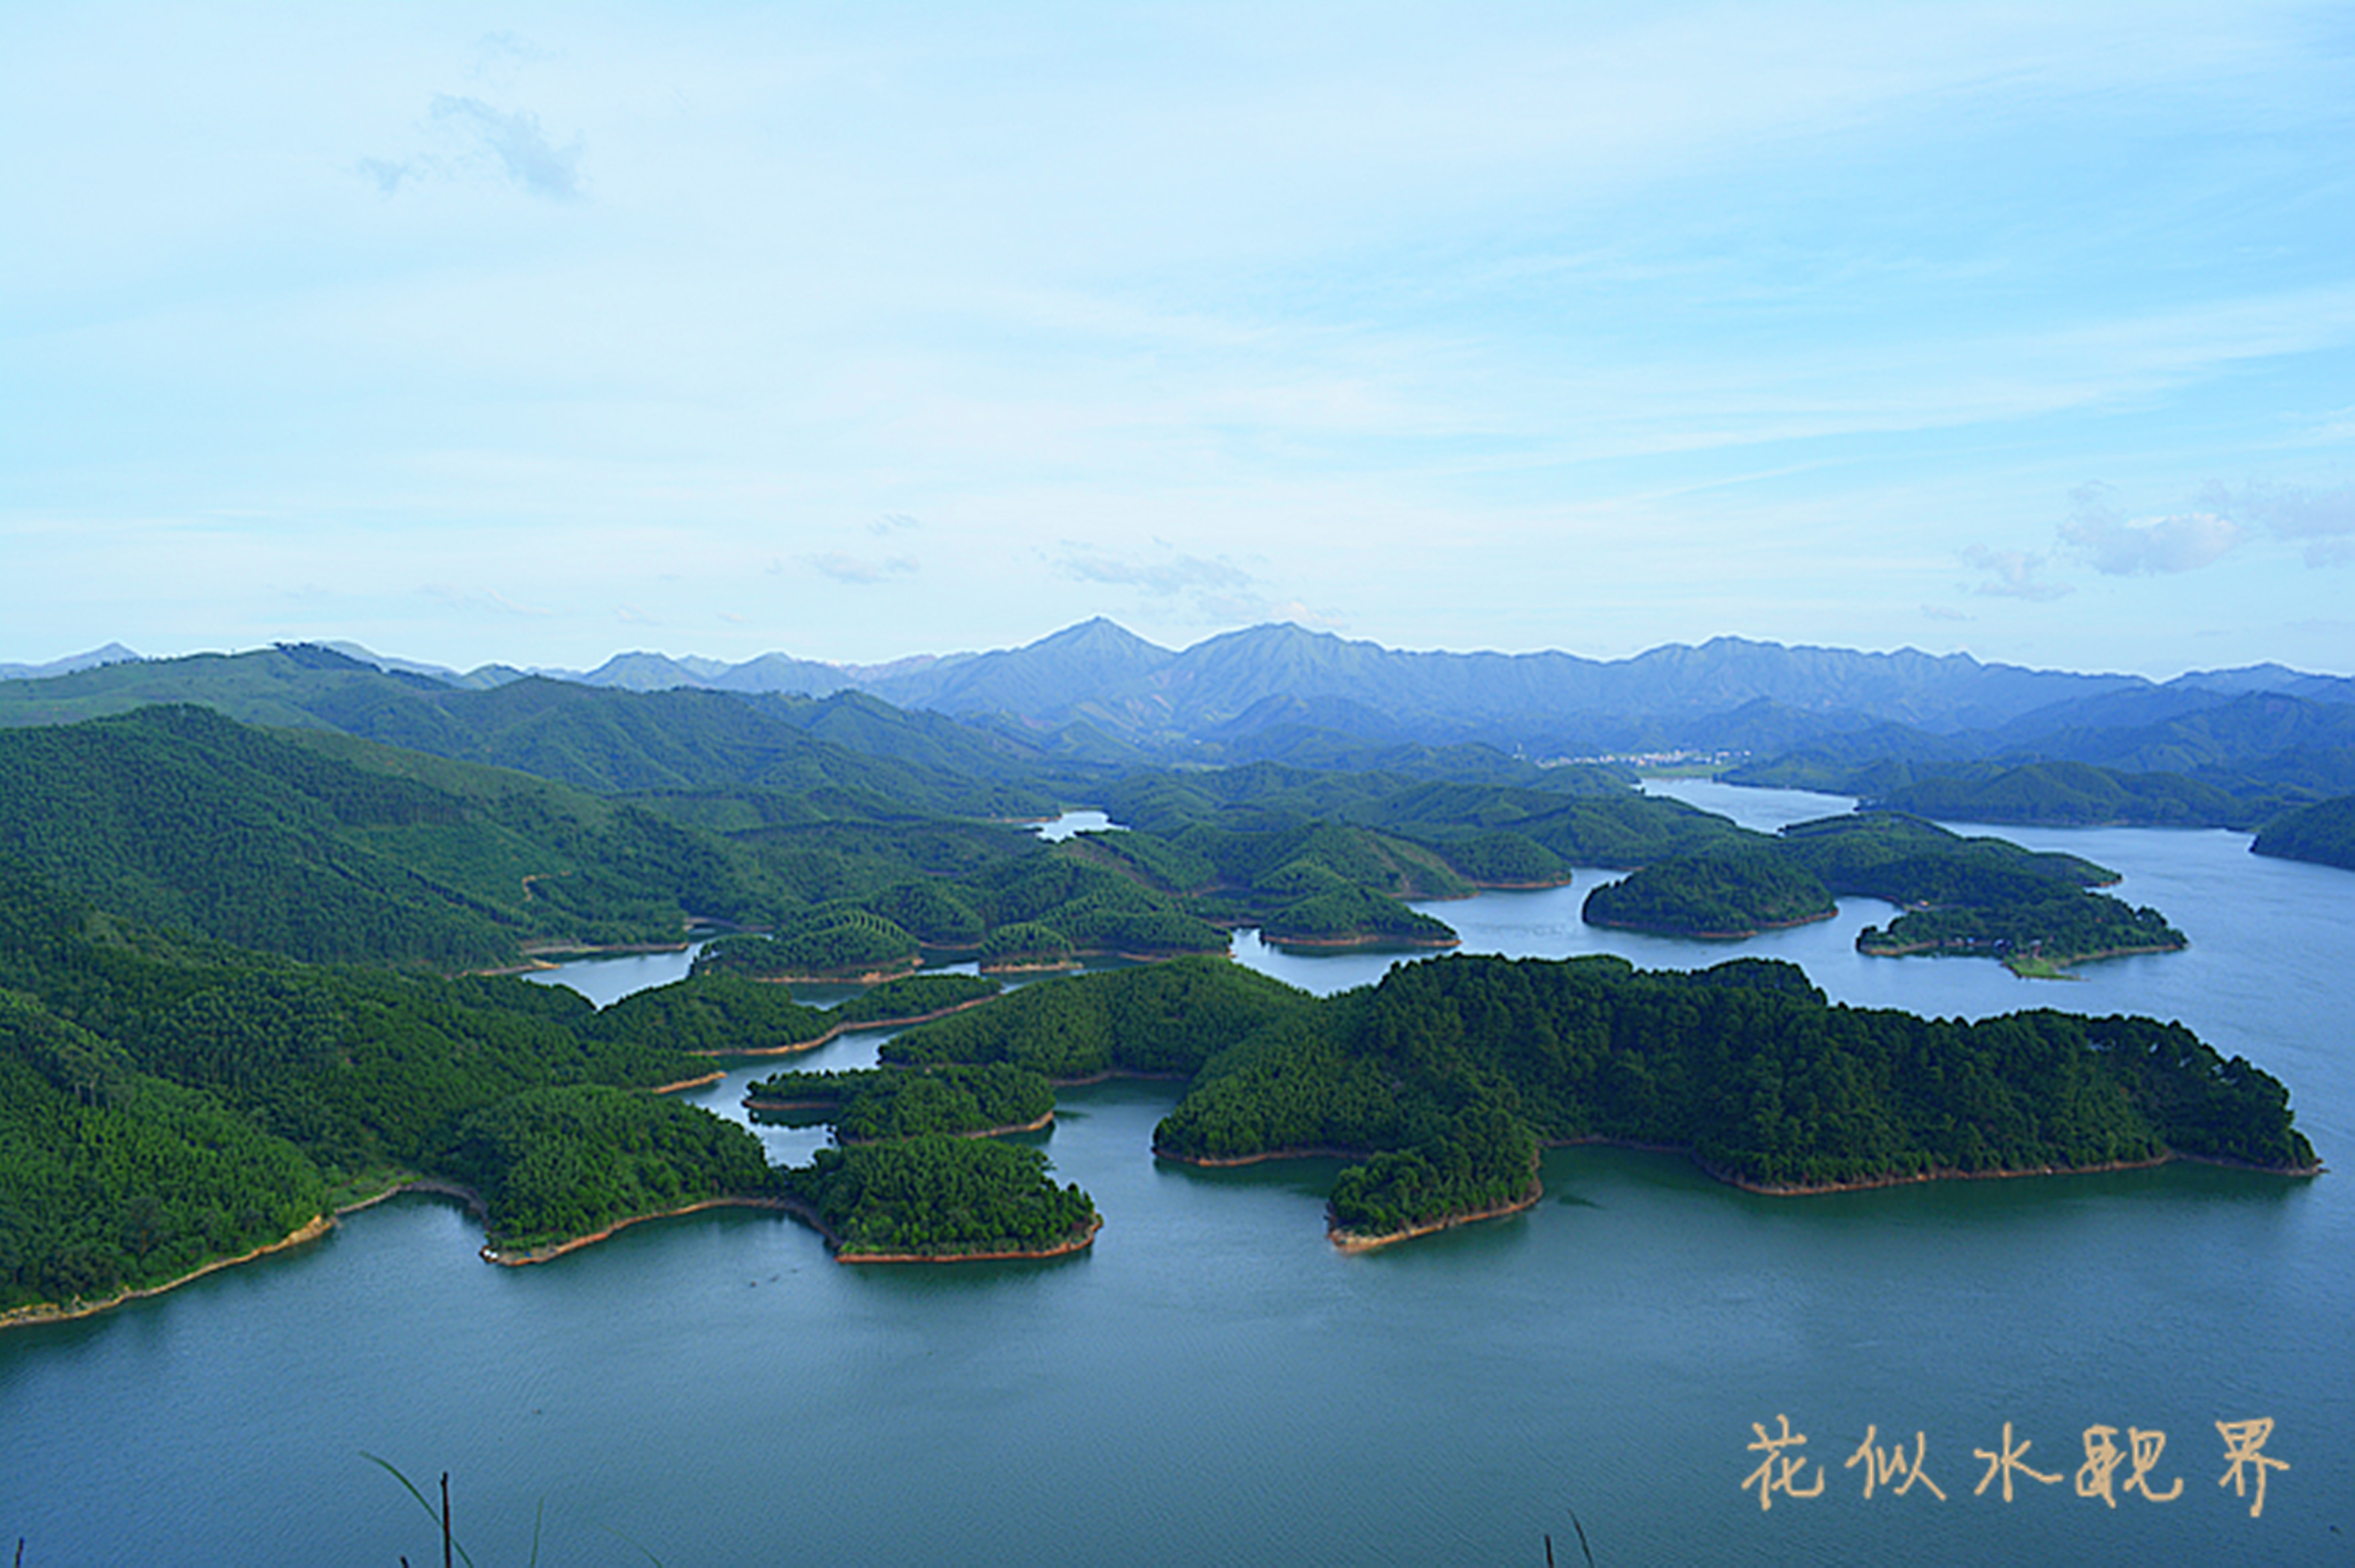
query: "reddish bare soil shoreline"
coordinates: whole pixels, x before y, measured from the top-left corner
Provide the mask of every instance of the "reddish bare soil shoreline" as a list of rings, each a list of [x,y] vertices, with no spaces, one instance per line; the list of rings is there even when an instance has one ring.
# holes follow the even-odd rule
[[[1533,1176],[1525,1195],[1508,1203],[1453,1215],[1395,1231],[1369,1235],[1346,1233],[1328,1224],[1328,1237],[1337,1249],[1348,1254],[1366,1252],[1462,1225],[1522,1212],[1535,1205],[1543,1196],[1542,1185]]]
[[[1317,938],[1272,935],[1263,927],[1259,931],[1262,941],[1273,947],[1337,951],[1364,948],[1381,949],[1386,948],[1440,951],[1460,947],[1462,938],[1454,936],[1446,938],[1385,936],[1359,936]]]
[[[1223,1169],[1242,1167],[1271,1161],[1297,1159],[1324,1158],[1363,1160],[1372,1158],[1376,1151],[1336,1146],[1296,1146],[1238,1156],[1214,1156],[1184,1154],[1156,1147],[1152,1152],[1156,1159],[1208,1169]]]
[[[847,1033],[899,1029],[939,1020],[996,1000],[996,996],[984,996],[944,1008],[902,1017],[849,1022],[836,1024],[822,1035],[809,1040],[773,1046],[720,1051],[695,1050],[685,1054],[710,1058],[768,1057],[802,1054],[819,1048]]]
[[[1053,1125],[1054,1113],[1050,1110],[1034,1120],[1020,1124],[1009,1124],[954,1133],[950,1136],[970,1138],[985,1138],[1044,1130]],[[746,1110],[773,1112],[827,1109],[835,1101],[788,1101],[748,1099],[742,1103]],[[845,1139],[837,1134],[837,1142],[842,1147],[869,1146],[896,1139]]]
[[[1586,923],[1607,928],[1633,931],[1643,934],[1705,940],[1742,940],[1766,931],[1790,929],[1835,918],[1839,911],[1836,908],[1786,921],[1763,922],[1753,927],[1733,931],[1699,931],[1633,922],[1613,920],[1582,914],[1582,917]]]
[[[793,1212],[794,1207],[785,1200],[748,1196],[723,1196],[698,1201],[669,1209],[625,1217],[600,1230],[560,1242],[523,1248],[500,1248],[487,1242],[480,1248],[480,1255],[486,1261],[505,1266],[524,1266],[547,1262],[602,1241],[632,1225],[727,1207]]]
[[[666,1210],[625,1217],[595,1232],[559,1242],[505,1249],[486,1241],[478,1251],[485,1262],[517,1268],[549,1262],[606,1239],[633,1225],[722,1208],[765,1210],[790,1215],[819,1234],[837,1263],[920,1263],[1050,1258],[1079,1251],[1090,1245],[1103,1221],[1099,1216],[1085,1235],[1048,1249],[938,1255],[842,1253],[840,1237],[821,1224],[815,1210],[795,1198],[734,1195],[702,1200]],[[460,1199],[479,1220],[485,1213],[479,1194],[457,1183],[427,1179],[406,1183],[338,1213],[349,1213],[401,1192],[426,1192]]]
[[[967,1262],[1046,1259],[1068,1255],[1089,1248],[1103,1224],[1102,1216],[1096,1216],[1084,1233],[1049,1248],[1008,1250],[980,1253],[922,1254],[845,1253],[837,1247],[834,1255],[837,1262],[844,1264],[949,1264]]]
[[[96,1302],[76,1298],[65,1303],[35,1303],[0,1313],[0,1330],[39,1323],[69,1321],[97,1315],[131,1302],[159,1296],[206,1275],[314,1241],[333,1227],[330,1215],[317,1215],[279,1241],[259,1246],[235,1256],[217,1259],[155,1286],[124,1290]]]

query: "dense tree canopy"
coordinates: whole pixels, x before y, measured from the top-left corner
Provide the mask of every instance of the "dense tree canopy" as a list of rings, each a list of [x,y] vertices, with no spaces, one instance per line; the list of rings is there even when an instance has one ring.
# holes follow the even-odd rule
[[[1763,1188],[1799,1190],[1955,1172],[2076,1169],[2154,1160],[2170,1151],[2288,1171],[2314,1166],[2279,1083],[2239,1058],[2227,1062],[2178,1024],[2035,1011],[1975,1022],[1830,1005],[1794,965],[1744,959],[1696,973],[1637,971],[1615,958],[1548,961],[1455,957],[1393,968],[1377,986],[1320,1001],[1231,968],[1174,964],[1033,985],[987,1008],[900,1035],[885,1051],[896,1062],[1014,1062],[1059,1079],[1127,1070],[1191,1075],[1189,1090],[1156,1132],[1160,1153],[1213,1163],[1318,1150],[1368,1156],[1336,1185],[1335,1224],[1345,1234],[1425,1226],[1452,1213],[1487,1212],[1526,1197],[1533,1144],[1602,1139],[1685,1148],[1718,1174]]]
[[[793,1192],[809,1205],[845,1258],[868,1255],[938,1256],[1049,1252],[1084,1244],[1100,1223],[1092,1201],[1073,1184],[1059,1188],[1047,1174],[1047,1157],[1037,1150],[979,1139],[932,1137],[900,1142],[818,1151],[812,1164],[784,1173]]]

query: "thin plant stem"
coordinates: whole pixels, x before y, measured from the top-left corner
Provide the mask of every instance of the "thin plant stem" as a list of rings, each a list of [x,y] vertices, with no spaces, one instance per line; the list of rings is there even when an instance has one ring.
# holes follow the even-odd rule
[[[431,1519],[438,1518],[445,1526],[445,1563],[449,1548],[453,1547],[456,1558],[465,1563],[468,1568],[474,1568],[472,1558],[462,1545],[455,1543],[446,1533],[446,1515],[438,1516],[432,1505],[399,1468],[378,1456],[361,1451],[361,1457],[377,1465],[393,1477],[410,1494]]]

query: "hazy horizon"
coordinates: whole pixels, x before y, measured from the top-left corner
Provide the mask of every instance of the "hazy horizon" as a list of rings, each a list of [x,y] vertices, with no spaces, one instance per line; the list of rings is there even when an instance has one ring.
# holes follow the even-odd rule
[[[603,658],[578,665],[532,665],[504,658],[461,665],[400,650],[370,647],[349,638],[284,639],[238,647],[193,647],[165,652],[149,651],[119,637],[91,648],[43,659],[0,659],[0,670],[63,663],[120,646],[144,661],[252,652],[284,642],[307,642],[360,650],[371,658],[393,666],[421,666],[461,676],[489,667],[513,668],[527,673],[559,677],[589,674],[617,660],[650,656],[685,664],[706,662],[733,669],[774,655],[852,672],[873,672],[903,663],[971,658],[1032,646],[1100,618],[1140,637],[1112,616],[1086,618],[1018,642],[996,647],[909,651],[894,657],[868,660],[837,659],[821,652],[770,648],[741,658],[726,659],[691,650],[677,652],[643,647],[616,648]],[[1335,636],[1399,652],[1451,654],[1505,653],[1510,656],[1554,652],[1605,663],[1626,662],[1666,649],[1701,647],[1719,641],[1874,655],[1916,652],[1934,657],[1948,656],[1909,645],[1882,649],[1853,649],[1827,643],[1783,642],[1722,633],[1690,642],[1660,642],[1627,654],[1604,657],[1581,653],[1575,649],[1402,648],[1314,628],[1299,628],[1318,636]],[[2301,674],[2348,677],[2355,669],[2292,665],[2282,660],[2253,660],[2238,665],[2190,665],[2163,673],[2090,667],[2019,666],[2058,673],[2094,675],[2137,674],[2161,683],[2185,675],[2217,673],[2274,663]],[[1209,633],[1174,645],[1146,636],[1143,640],[1177,655],[1236,633],[1271,627],[1297,626],[1297,622],[1260,622]],[[2011,661],[1979,659],[1981,665],[2009,664]]]
[[[1016,644],[1101,612],[1166,647],[1274,620],[1401,648],[1561,650],[1606,660],[1715,635],[2156,675],[2259,662],[2345,671],[2355,621],[2355,16],[2328,3],[1899,7],[1667,5],[967,7],[208,6],[137,1],[101,9],[0,9],[0,193],[25,243],[0,249],[0,657],[38,664],[117,639],[148,652],[344,639],[420,662],[584,669],[634,645],[739,662],[771,650],[848,663]]]

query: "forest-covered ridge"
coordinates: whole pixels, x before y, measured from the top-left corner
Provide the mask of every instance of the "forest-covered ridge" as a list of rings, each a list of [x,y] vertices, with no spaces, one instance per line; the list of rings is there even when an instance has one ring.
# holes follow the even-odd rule
[[[1638,971],[1616,958],[1552,960],[1450,958],[1396,967],[1375,986],[1320,1000],[1253,973],[1198,959],[1032,985],[975,1012],[907,1032],[886,1044],[885,1061],[904,1067],[1001,1064],[1067,1083],[1122,1073],[1185,1078],[1188,1091],[1156,1134],[1163,1156],[1220,1164],[1316,1150],[1364,1156],[1337,1181],[1333,1225],[1343,1237],[1391,1234],[1514,1204],[1524,1192],[1535,1145],[1597,1139],[1684,1148],[1715,1174],[1768,1191],[1805,1191],[1957,1174],[2098,1168],[2188,1155],[2300,1173],[2317,1165],[2279,1083],[2239,1057],[2227,1061],[2179,1026],[2140,1018],[2088,1019],[2043,1010],[1972,1022],[1831,1005],[1794,965],[1743,959],[1695,973]]]
[[[770,1169],[756,1139],[732,1123],[646,1091],[705,1077],[710,1065],[689,1049],[741,1054],[808,1036],[814,1013],[779,988],[721,973],[643,991],[601,1012],[570,990],[511,979],[308,963],[160,930],[113,916],[0,853],[0,1312],[11,1319],[110,1301],[308,1230],[330,1209],[417,1178],[470,1188],[483,1205],[493,1246],[525,1253],[644,1215],[718,1199],[807,1203],[793,1172]],[[1039,1174],[995,1166],[998,1202],[1041,1202]],[[943,1171],[966,1171],[962,1155],[936,1156]]]

